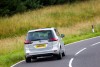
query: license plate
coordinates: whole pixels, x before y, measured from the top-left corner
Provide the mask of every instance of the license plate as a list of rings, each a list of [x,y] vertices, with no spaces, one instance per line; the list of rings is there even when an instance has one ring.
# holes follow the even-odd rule
[[[46,44],[39,44],[34,47],[36,48],[45,48],[46,46]]]

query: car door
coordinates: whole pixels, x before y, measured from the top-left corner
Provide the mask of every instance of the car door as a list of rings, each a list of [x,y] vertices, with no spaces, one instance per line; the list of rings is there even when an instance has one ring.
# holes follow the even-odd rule
[[[61,37],[57,29],[55,29],[56,35],[58,36],[59,42],[63,51],[65,51],[64,42]]]

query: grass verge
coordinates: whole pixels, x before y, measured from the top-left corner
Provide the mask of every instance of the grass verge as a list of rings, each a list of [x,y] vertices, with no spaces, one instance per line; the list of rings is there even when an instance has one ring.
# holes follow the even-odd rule
[[[92,33],[81,35],[75,35],[67,37],[64,38],[65,45],[66,44],[73,43],[74,42],[82,40],[89,38],[96,37],[96,36],[100,36],[100,32],[96,33]]]
[[[22,49],[21,51],[12,53],[5,55],[1,55],[0,58],[0,67],[9,67],[13,64],[18,62],[19,61],[24,59],[24,53]]]

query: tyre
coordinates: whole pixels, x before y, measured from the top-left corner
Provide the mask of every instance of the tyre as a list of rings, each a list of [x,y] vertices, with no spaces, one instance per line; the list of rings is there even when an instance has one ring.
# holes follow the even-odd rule
[[[27,63],[31,62],[31,57],[26,57],[25,59]]]
[[[59,53],[57,57],[58,60],[62,59],[62,53]]]
[[[62,56],[65,56],[65,52],[64,53],[63,51]]]

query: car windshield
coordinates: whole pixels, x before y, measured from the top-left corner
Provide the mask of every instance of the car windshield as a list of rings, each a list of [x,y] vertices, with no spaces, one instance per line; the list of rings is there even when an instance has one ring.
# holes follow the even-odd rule
[[[40,40],[48,40],[54,37],[53,36],[53,35],[51,30],[45,30],[41,31],[29,32],[27,36],[27,40],[35,41]]]

